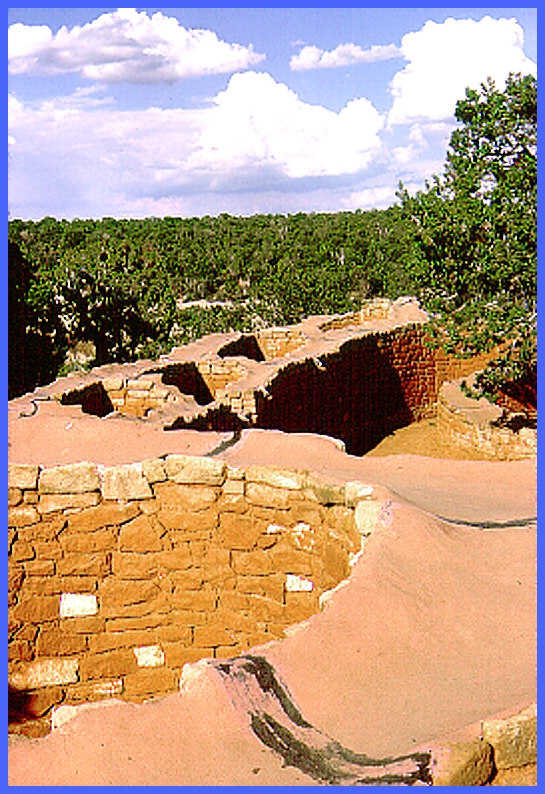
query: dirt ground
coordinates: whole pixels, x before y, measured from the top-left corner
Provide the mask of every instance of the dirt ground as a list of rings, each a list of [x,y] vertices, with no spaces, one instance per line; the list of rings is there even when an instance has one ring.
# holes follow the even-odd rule
[[[436,458],[466,460],[486,460],[486,456],[476,449],[470,450],[462,449],[449,442],[440,431],[435,418],[430,418],[412,424],[396,431],[387,437],[371,451],[367,453],[366,457],[373,456],[384,456],[400,454],[410,454]]]

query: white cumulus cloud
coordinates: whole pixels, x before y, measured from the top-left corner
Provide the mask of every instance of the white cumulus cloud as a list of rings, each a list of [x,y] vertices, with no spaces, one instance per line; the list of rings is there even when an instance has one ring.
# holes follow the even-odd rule
[[[340,45],[331,51],[325,51],[315,46],[306,46],[296,55],[290,59],[290,66],[292,70],[308,70],[322,68],[328,69],[361,63],[368,63],[400,57],[402,53],[398,47],[392,44],[388,45],[375,45],[365,50],[358,45],[350,43]]]
[[[384,124],[384,119],[366,98],[351,100],[339,113],[301,101],[296,94],[285,85],[277,83],[266,73],[246,72],[232,75],[226,90],[216,97],[215,105],[192,160],[195,167],[225,171],[240,168],[247,169],[257,164],[275,168],[289,177],[336,175],[354,173],[366,167],[381,144],[378,134]]]
[[[427,22],[420,31],[408,33],[402,38],[401,49],[408,65],[394,76],[390,87],[393,98],[393,104],[388,117],[388,124],[405,124],[417,121],[439,121],[453,116],[457,101],[464,98],[467,86],[476,89],[491,76],[499,87],[503,90],[508,73],[536,74],[536,66],[524,53],[524,36],[522,28],[515,19],[496,19],[486,16],[478,21],[469,19],[457,20],[450,18],[443,23]]]
[[[365,172],[381,147],[379,133],[385,121],[367,99],[351,100],[339,113],[302,102],[295,93],[265,73],[246,72],[233,75],[226,88],[209,107],[197,109],[175,109],[118,110],[91,91],[78,89],[72,96],[26,104],[12,96],[9,105],[9,135],[18,142],[11,150],[9,185],[10,212],[15,215],[96,216],[126,214],[127,207],[149,207],[148,215],[158,206],[180,206],[179,196],[185,196],[185,206],[191,206],[191,198],[224,190],[232,194],[250,190],[254,193],[284,188],[289,180]]]
[[[33,26],[17,23],[10,26],[8,32],[8,57],[10,73],[48,75],[70,72],[76,72],[89,79],[106,82],[148,83],[179,80],[184,78],[237,71],[261,62],[266,56],[254,52],[251,45],[247,47],[221,41],[213,31],[197,29],[188,30],[179,24],[178,20],[158,12],[151,16],[133,9],[122,8],[114,12],[103,14],[93,21],[82,26],[62,27],[54,35],[48,26]]]

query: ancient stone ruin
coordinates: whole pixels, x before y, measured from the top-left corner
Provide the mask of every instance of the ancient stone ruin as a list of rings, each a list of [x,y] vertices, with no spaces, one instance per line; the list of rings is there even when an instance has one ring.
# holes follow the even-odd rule
[[[535,456],[535,429],[509,427],[503,410],[484,401],[469,401],[460,393],[460,379],[482,366],[485,359],[459,360],[430,348],[424,326],[426,316],[411,299],[373,302],[357,313],[335,317],[312,317],[295,327],[212,335],[155,360],[107,366],[69,376],[10,402],[9,529],[9,678],[14,730],[37,736],[46,734],[60,709],[109,698],[138,702],[178,691],[185,665],[204,659],[232,659],[289,633],[291,628],[319,612],[350,574],[385,505],[381,490],[360,481],[333,482],[308,470],[259,465],[233,466],[218,458],[218,452],[237,443],[242,429],[253,428],[330,436],[350,455],[362,456],[393,431],[434,414],[453,443],[476,446],[492,460],[518,460]],[[113,463],[106,447],[92,447],[99,426],[114,447],[131,437],[154,454],[134,455],[127,440],[127,459]],[[220,433],[217,444],[203,454],[181,453],[180,445],[187,431]],[[65,434],[53,453],[42,430],[45,425]],[[20,439],[37,427],[31,457]]]

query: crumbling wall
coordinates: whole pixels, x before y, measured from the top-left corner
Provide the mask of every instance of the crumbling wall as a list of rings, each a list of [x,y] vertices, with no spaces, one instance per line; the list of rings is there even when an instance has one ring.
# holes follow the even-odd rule
[[[523,415],[512,414],[482,398],[478,401],[468,398],[462,394],[459,380],[446,382],[442,387],[439,396],[437,410],[437,425],[442,435],[452,444],[462,449],[475,449],[493,460],[518,460],[535,457],[537,453],[537,431],[534,423]]]
[[[348,453],[360,455],[374,447],[389,433],[433,412],[436,398],[435,354],[425,344],[426,336],[419,325],[350,339],[342,344],[338,352],[287,364],[267,386],[267,394],[257,394],[257,427],[280,429],[289,432],[313,432],[343,439]]]
[[[306,335],[295,327],[286,327],[282,328],[269,328],[258,331],[256,335],[259,347],[263,353],[266,360],[272,360],[286,355],[296,350],[302,346],[308,341]]]
[[[182,665],[206,657],[231,656],[283,635],[286,628],[318,611],[320,596],[349,575],[351,558],[361,550],[361,537],[371,531],[380,505],[361,484],[329,485],[304,472],[262,467],[232,468],[217,460],[173,455],[132,465],[101,468],[86,462],[50,468],[12,463],[9,468],[9,676],[11,695],[26,703],[27,716],[39,717],[57,703],[75,703],[113,696],[135,701],[177,690]]]

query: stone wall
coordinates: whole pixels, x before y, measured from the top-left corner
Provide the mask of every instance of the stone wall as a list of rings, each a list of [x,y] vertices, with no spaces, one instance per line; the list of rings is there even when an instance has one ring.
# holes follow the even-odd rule
[[[288,363],[266,386],[266,393],[258,393],[256,426],[263,428],[274,428],[290,432],[313,432],[343,439],[348,453],[360,455],[371,449],[388,434],[434,412],[437,393],[435,354],[426,344],[427,336],[419,324],[384,332],[370,333],[344,342],[337,351]]]
[[[265,360],[272,360],[286,355],[296,350],[304,345],[307,341],[307,337],[295,327],[286,327],[282,328],[271,328],[259,330],[256,335],[259,346],[264,356]]]
[[[205,657],[230,656],[284,635],[284,630],[319,610],[320,597],[349,575],[351,561],[361,549],[362,538],[372,530],[381,503],[373,499],[373,489],[358,483],[334,486],[304,472],[265,467],[232,468],[214,459],[172,455],[132,465],[108,467],[79,463],[51,468],[20,464],[9,465],[9,677],[11,696],[20,699],[27,717],[41,717],[56,703],[72,704],[111,697],[137,701],[177,690],[183,664]]]
[[[512,414],[482,398],[477,400],[466,397],[461,390],[461,380],[445,382],[440,391],[437,408],[437,424],[442,434],[452,444],[462,449],[475,449],[493,460],[517,460],[536,457],[537,452],[537,429],[527,424],[526,418]]]

